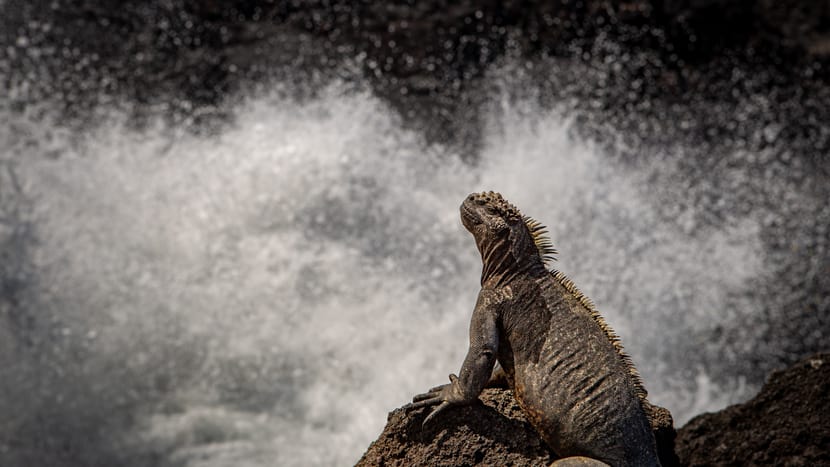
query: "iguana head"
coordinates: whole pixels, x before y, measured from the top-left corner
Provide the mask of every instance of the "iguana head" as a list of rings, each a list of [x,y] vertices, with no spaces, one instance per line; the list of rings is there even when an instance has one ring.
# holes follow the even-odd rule
[[[497,192],[490,191],[470,194],[463,202],[460,208],[462,224],[474,235],[484,264],[482,283],[495,275],[507,276],[520,271],[541,266],[544,270],[544,263],[553,259],[555,252],[543,226],[532,218],[525,216]]]
[[[461,220],[465,227],[476,236],[485,229],[493,234],[497,234],[506,230],[512,225],[522,221],[522,217],[518,209],[504,199],[500,193],[489,191],[490,192],[474,193],[469,195],[461,205]]]

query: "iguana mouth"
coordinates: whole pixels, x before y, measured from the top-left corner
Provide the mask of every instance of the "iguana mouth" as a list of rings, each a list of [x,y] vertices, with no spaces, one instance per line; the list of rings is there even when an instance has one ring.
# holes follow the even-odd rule
[[[461,205],[461,214],[462,220],[474,225],[481,224],[482,222],[468,206],[465,203]]]

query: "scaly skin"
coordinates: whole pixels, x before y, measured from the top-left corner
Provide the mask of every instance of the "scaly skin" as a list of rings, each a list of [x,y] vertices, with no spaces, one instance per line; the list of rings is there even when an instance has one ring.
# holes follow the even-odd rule
[[[483,260],[481,288],[470,325],[470,346],[458,377],[450,375],[451,383],[415,397],[409,408],[438,405],[425,419],[425,424],[448,407],[473,403],[490,379],[496,360],[500,363],[517,400],[531,423],[558,456],[583,456],[615,466],[660,466],[649,417],[653,408],[645,399],[645,392],[629,359],[623,352],[618,340],[590,303],[562,274],[546,270],[544,257],[554,251],[541,235],[542,226],[525,217],[496,192],[469,195],[461,205],[461,222],[473,235]],[[573,465],[587,460],[572,459]]]

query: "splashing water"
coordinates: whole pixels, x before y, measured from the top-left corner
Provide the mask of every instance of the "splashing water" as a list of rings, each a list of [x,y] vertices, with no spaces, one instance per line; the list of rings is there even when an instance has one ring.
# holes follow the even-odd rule
[[[672,409],[678,422],[746,396],[750,390],[739,380],[724,388],[683,354],[701,345],[699,330],[715,322],[726,325],[752,313],[754,302],[741,293],[764,273],[758,227],[751,217],[739,218],[720,230],[690,233],[682,219],[669,224],[656,214],[661,199],[653,195],[651,175],[676,170],[668,161],[637,169],[610,162],[600,149],[572,137],[567,116],[529,103],[494,100],[482,152],[475,164],[465,163],[447,147],[425,144],[418,134],[405,129],[377,97],[334,85],[318,97],[302,102],[279,96],[260,96],[234,108],[234,124],[213,135],[197,135],[161,124],[138,130],[123,124],[117,114],[70,144],[58,125],[34,124],[28,130],[53,135],[55,141],[38,136],[21,145],[19,135],[3,134],[22,193],[16,203],[28,206],[33,238],[22,251],[33,274],[17,307],[27,320],[0,319],[2,339],[0,430],[9,442],[0,447],[1,464],[247,466],[352,464],[382,429],[386,413],[457,370],[466,350],[466,328],[478,288],[480,262],[473,243],[458,221],[457,206],[468,192],[493,189],[548,226],[560,253],[559,265],[597,304],[637,362],[653,400]]]

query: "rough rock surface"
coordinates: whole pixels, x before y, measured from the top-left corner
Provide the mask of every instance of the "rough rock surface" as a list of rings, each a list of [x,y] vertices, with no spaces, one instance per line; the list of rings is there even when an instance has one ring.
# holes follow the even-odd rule
[[[708,413],[697,416],[679,431],[677,441],[677,451],[684,465],[694,466],[715,465],[830,465],[830,353],[823,353],[805,359],[785,370],[773,372],[768,381],[757,396],[744,404],[734,405],[716,413]]]
[[[485,389],[479,398],[483,403],[449,410],[423,428],[422,423],[430,408],[407,412],[399,408],[390,413],[387,425],[380,437],[372,444],[357,465],[365,467],[372,466],[447,466],[480,465],[529,466],[548,465],[556,458],[527,421],[509,389]]]

